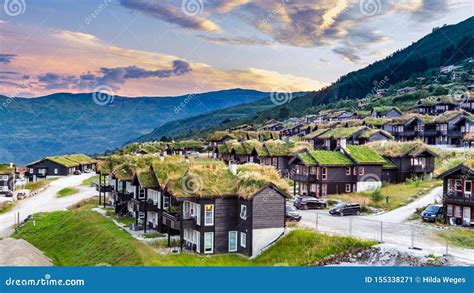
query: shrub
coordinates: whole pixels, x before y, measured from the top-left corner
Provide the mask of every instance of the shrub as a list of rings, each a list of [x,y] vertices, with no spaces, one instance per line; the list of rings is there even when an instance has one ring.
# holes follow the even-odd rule
[[[382,193],[380,189],[377,189],[371,193],[369,194],[371,195],[369,195],[372,200],[372,201],[376,202],[376,203],[381,201],[383,198],[383,197]]]

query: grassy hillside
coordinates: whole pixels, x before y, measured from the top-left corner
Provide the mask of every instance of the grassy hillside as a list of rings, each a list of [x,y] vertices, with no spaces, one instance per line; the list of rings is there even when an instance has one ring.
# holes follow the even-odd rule
[[[244,120],[239,123],[259,122],[274,118],[279,119],[317,113],[328,103],[339,104],[352,100],[364,98],[371,93],[375,86],[374,84],[383,81],[383,88],[394,90],[401,87],[416,85],[418,75],[419,76],[436,74],[440,66],[454,64],[469,57],[474,57],[474,38],[472,34],[474,30],[474,16],[455,25],[451,25],[433,29],[431,33],[404,49],[398,51],[385,58],[357,71],[352,72],[339,78],[335,83],[317,92],[309,93],[302,97],[293,99],[290,103],[276,107]]]
[[[0,132],[0,162],[8,162],[13,161],[19,164],[25,164],[48,155],[71,153],[101,153],[108,149],[114,149],[121,146],[130,139],[149,133],[157,126],[168,122],[259,100],[267,96],[267,93],[250,90],[232,90],[177,97],[149,97],[137,98],[115,97],[103,106],[95,103],[92,94],[57,94],[33,99],[19,98],[8,100],[0,95],[0,105],[5,105],[0,112],[0,121],[8,123],[8,131]]]
[[[31,221],[14,236],[25,239],[41,250],[52,259],[54,264],[60,266],[85,266],[110,264],[116,266],[138,266],[142,265],[171,266],[262,266],[285,265],[297,266],[314,264],[326,257],[349,250],[369,247],[375,243],[368,241],[361,241],[353,238],[322,235],[309,230],[295,230],[254,260],[238,255],[233,254],[205,257],[192,254],[182,254],[162,255],[157,253],[149,246],[135,239],[128,233],[120,229],[109,219],[104,217],[98,213],[90,210],[96,204],[86,204],[69,210],[35,215],[36,226]]]

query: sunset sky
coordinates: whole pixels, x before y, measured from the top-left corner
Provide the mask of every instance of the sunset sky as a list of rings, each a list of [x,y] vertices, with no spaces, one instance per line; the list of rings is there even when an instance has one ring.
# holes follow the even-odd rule
[[[433,27],[457,23],[473,15],[472,1],[456,0],[386,0],[329,0],[325,1],[295,0],[258,1],[242,0],[167,0],[60,0],[4,0],[0,12],[0,95],[32,97],[58,92],[91,92],[97,89],[113,90],[114,94],[128,96],[167,96],[234,88],[246,88],[267,91],[297,91],[316,90],[334,81],[341,75],[363,67],[409,45],[430,32]]]

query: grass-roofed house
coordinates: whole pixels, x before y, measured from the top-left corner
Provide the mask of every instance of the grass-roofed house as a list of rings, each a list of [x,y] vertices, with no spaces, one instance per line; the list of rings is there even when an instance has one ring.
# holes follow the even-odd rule
[[[44,179],[53,176],[67,176],[73,174],[77,170],[83,172],[96,171],[97,162],[96,160],[86,155],[82,154],[72,154],[70,155],[56,156],[52,156],[46,157],[42,159],[31,163],[27,165],[27,175],[30,181],[35,181],[39,179]]]
[[[15,191],[15,182],[16,178],[15,171],[15,165],[12,163],[0,163],[0,196],[12,196],[14,191]]]
[[[382,181],[397,183],[405,181],[406,179],[416,177],[430,179],[435,168],[435,159],[437,154],[430,150],[427,145],[420,141],[400,142],[389,141],[384,143],[375,142],[368,144],[372,149],[381,155],[386,159],[388,164],[384,165],[384,173],[383,171]]]
[[[342,152],[338,151],[314,150],[316,151],[306,151],[298,153],[289,161],[292,168],[291,178],[294,182],[294,190],[295,194],[319,197],[325,196],[329,194],[337,194],[356,191],[356,178],[353,174],[354,163],[346,156]]]
[[[374,107],[371,109],[370,116],[373,118],[393,118],[400,117],[403,115],[401,111],[397,108],[395,107],[385,106],[382,106],[378,107]]]
[[[343,147],[349,144],[359,144],[359,137],[369,128],[365,126],[359,126],[357,127],[347,127],[349,128],[341,127],[335,128],[323,133],[318,136],[319,139],[324,141],[323,149],[330,150],[334,150],[340,147]]]
[[[474,225],[474,196],[473,192],[474,172],[474,160],[469,160],[437,176],[443,180],[443,204],[446,217],[445,216],[446,222],[455,225],[464,225],[469,226]]]
[[[358,143],[361,145],[371,142],[378,141],[382,141],[393,140],[394,137],[389,133],[386,131],[379,129],[368,129],[362,133],[358,138]]]
[[[160,160],[154,159],[148,168],[142,164],[134,173],[132,183],[143,197],[139,199],[135,197],[130,201],[134,210],[144,214],[136,221],[167,235],[179,235],[181,247],[202,254],[227,253],[239,253],[249,256],[255,256],[283,235],[285,228],[285,213],[288,185],[274,168],[252,164],[231,164],[228,168],[222,161],[195,159],[184,160],[180,156],[167,156]]]

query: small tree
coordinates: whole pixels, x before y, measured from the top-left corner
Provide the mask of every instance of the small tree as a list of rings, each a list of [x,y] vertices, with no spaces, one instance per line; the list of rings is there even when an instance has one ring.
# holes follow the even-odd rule
[[[374,190],[371,194],[370,192],[370,197],[373,201],[377,203],[378,202],[380,202],[383,198],[383,197],[382,193],[380,189],[378,189]]]

